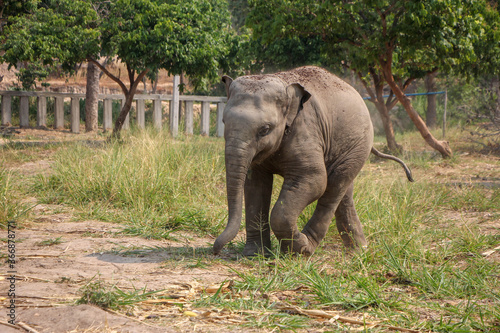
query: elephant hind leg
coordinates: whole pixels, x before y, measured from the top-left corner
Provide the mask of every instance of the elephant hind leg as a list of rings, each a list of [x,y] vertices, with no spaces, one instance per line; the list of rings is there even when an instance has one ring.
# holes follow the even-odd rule
[[[336,222],[337,227],[345,247],[350,248],[357,248],[359,247],[363,248],[367,246],[367,242],[365,238],[361,224],[354,205],[353,196],[353,184],[351,184],[346,193],[340,202],[335,212]]]
[[[310,243],[316,247],[325,236],[335,214],[337,228],[343,241],[344,245],[348,248],[364,247],[367,245],[360,221],[355,210],[353,199],[353,183],[332,182],[335,184],[328,188],[324,195],[319,199],[313,215],[303,229],[302,233],[306,235]]]

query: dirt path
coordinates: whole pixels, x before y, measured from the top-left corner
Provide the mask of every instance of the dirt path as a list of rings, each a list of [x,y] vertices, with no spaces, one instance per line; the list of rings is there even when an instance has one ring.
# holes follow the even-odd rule
[[[237,276],[225,266],[223,261],[210,264],[210,269],[194,267],[196,261],[208,256],[210,239],[198,238],[188,234],[175,235],[178,241],[150,240],[120,234],[124,226],[96,221],[76,221],[70,212],[59,212],[65,207],[38,205],[33,210],[35,218],[28,227],[16,231],[16,293],[17,319],[40,332],[100,332],[105,329],[111,332],[134,332],[235,331],[234,329],[214,328],[218,319],[232,319],[236,322],[241,319],[238,315],[219,313],[202,313],[191,309],[190,302],[202,292],[213,293],[226,281],[233,279]],[[82,296],[82,288],[90,281],[99,281],[106,285],[116,285],[121,291],[148,290],[164,290],[157,296],[165,296],[169,299],[157,304],[147,300],[125,316],[88,305],[73,305]],[[0,290],[7,290],[10,283],[7,274],[2,274]],[[10,328],[13,332],[18,330]]]

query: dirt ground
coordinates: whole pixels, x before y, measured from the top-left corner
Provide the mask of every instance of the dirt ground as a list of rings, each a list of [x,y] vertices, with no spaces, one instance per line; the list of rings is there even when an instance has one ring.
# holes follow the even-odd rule
[[[99,332],[104,329],[119,332],[159,332],[210,331],[210,321],[204,320],[199,322],[186,311],[190,310],[189,300],[203,290],[216,291],[223,282],[237,277],[224,265],[211,265],[210,270],[190,267],[190,259],[199,249],[207,248],[213,240],[199,238],[186,234],[176,236],[181,242],[149,240],[137,237],[130,237],[119,234],[122,226],[98,221],[76,221],[69,210],[59,206],[35,205],[33,214],[35,218],[29,226],[16,232],[16,251],[17,265],[16,297],[18,310],[17,319],[40,332]],[[147,304],[143,304],[139,313],[128,313],[129,317],[87,305],[72,305],[81,295],[81,288],[93,279],[99,279],[126,291],[137,289],[164,290],[161,295],[172,297],[177,301],[165,301],[163,306],[154,305],[154,311],[147,311]],[[8,281],[4,279],[0,284],[0,290],[7,290]],[[213,313],[214,321],[219,317],[227,317],[233,315]],[[168,318],[175,318],[175,325],[164,325]],[[50,244],[50,240],[60,239],[60,244]],[[155,326],[155,321],[159,322],[161,328]],[[215,331],[221,331],[220,326]]]
[[[124,225],[94,221],[79,221],[71,208],[63,206],[38,204],[36,198],[26,198],[26,202],[32,204],[32,218],[25,228],[16,230],[16,313],[18,325],[10,326],[0,318],[0,332],[220,332],[259,332],[255,329],[235,326],[245,321],[245,313],[234,313],[226,310],[214,309],[199,310],[191,307],[191,301],[202,293],[215,293],[222,286],[222,291],[230,281],[238,278],[232,268],[238,269],[240,263],[234,261],[236,254],[230,254],[220,260],[211,262],[210,269],[195,266],[198,259],[208,257],[214,240],[187,233],[174,234],[175,240],[151,240],[124,235],[121,231]],[[102,281],[126,291],[140,290],[164,290],[158,294],[170,298],[144,301],[125,314],[88,305],[75,305],[75,301],[82,296],[82,290],[89,281]],[[18,137],[30,138],[29,142],[42,143],[52,140],[86,140],[85,135],[76,136],[67,132],[31,130],[22,130]],[[497,162],[470,165],[477,170],[484,170],[480,176],[472,173],[468,181],[481,181],[493,186],[500,186]],[[25,175],[32,175],[39,172],[50,173],[52,161],[48,158],[11,166],[15,170]],[[2,313],[6,312],[7,300],[4,292],[9,287],[8,272],[0,274],[0,301],[3,306]],[[432,171],[432,175],[419,176],[449,179],[449,174],[458,171],[444,165]],[[485,232],[498,232],[500,221],[490,222],[484,227]],[[500,251],[493,251],[491,259],[500,261]],[[464,219],[464,214],[457,214],[454,218],[458,221]],[[377,172],[377,166],[372,164],[370,172]],[[231,268],[224,263],[231,260]]]

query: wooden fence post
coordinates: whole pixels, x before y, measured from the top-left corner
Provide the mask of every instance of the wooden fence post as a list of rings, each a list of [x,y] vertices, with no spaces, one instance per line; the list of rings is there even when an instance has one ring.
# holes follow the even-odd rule
[[[224,123],[222,122],[223,118],[223,112],[226,104],[222,102],[218,102],[220,103],[217,103],[217,118],[216,131],[216,135],[219,137],[223,137],[224,135]]]
[[[206,101],[202,102],[201,115],[201,132],[200,134],[204,136],[209,136],[210,132],[209,133],[210,125],[210,102],[204,102]]]
[[[37,127],[46,127],[47,115],[47,97],[45,96],[38,96],[37,99]]]
[[[58,96],[56,97],[55,98],[55,105],[54,124],[54,128],[57,129],[64,129],[64,97]]]
[[[23,128],[28,128],[29,126],[29,97],[27,96],[21,96],[20,99],[20,112],[19,116],[20,122],[20,127]]]
[[[194,120],[193,113],[193,101],[185,101],[185,133],[189,135],[193,135],[194,131],[193,129],[194,127],[194,123],[193,118]]]
[[[109,98],[105,98],[103,104],[103,130],[106,131],[110,129],[112,129],[112,106],[113,100]]]
[[[70,116],[71,124],[71,132],[74,133],[80,133],[80,99],[72,96],[71,101],[71,118]]]
[[[12,101],[12,97],[8,95],[3,95],[2,98],[1,123],[3,125],[11,124],[12,120],[12,113],[11,109]]]

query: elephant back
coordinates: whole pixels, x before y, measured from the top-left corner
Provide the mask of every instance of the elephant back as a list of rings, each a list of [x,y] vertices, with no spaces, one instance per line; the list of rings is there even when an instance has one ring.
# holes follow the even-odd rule
[[[345,92],[358,94],[354,88],[344,81],[335,75],[322,68],[314,66],[304,66],[289,71],[276,73],[275,75],[288,84],[297,83],[301,84],[303,87],[313,95],[317,95],[326,92],[330,93]]]

